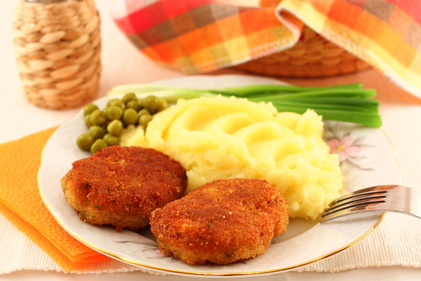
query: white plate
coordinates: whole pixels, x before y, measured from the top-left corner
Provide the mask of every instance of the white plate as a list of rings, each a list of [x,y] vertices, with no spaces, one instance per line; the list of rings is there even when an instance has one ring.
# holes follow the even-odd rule
[[[141,267],[147,271],[163,274],[173,274],[191,276],[252,276],[268,274],[284,271],[314,262],[341,251],[354,244],[361,239],[380,223],[382,216],[378,215],[352,221],[320,224],[299,220],[292,220],[286,232],[273,240],[272,244],[265,254],[253,259],[228,265],[189,265],[174,258],[162,256],[152,235],[147,229],[140,233],[129,231],[118,232],[113,228],[94,226],[82,222],[67,202],[60,187],[60,178],[71,169],[71,162],[90,155],[78,149],[74,142],[77,136],[86,131],[81,112],[56,130],[47,143],[43,152],[42,162],[39,172],[39,189],[45,204],[54,217],[66,231],[86,245],[104,254],[121,261]],[[394,156],[392,147],[385,135],[378,129],[368,128],[340,122],[326,122],[326,139],[336,138],[341,139],[347,135],[355,140],[354,145],[360,147],[359,155],[350,156],[341,164],[345,176],[347,190],[354,190],[374,185],[399,183],[399,169]],[[156,82],[157,84],[197,88],[202,87],[209,88],[252,84],[283,83],[277,80],[252,76],[234,75],[224,75],[220,76],[191,76]],[[95,102],[100,106],[105,106],[106,97]]]

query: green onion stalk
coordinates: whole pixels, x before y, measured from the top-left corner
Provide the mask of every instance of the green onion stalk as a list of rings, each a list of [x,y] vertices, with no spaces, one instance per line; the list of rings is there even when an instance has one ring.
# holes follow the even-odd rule
[[[375,99],[376,91],[372,89],[364,89],[360,83],[341,85],[317,87],[307,87],[288,85],[269,84],[265,85],[253,85],[204,89],[197,89],[148,84],[140,84],[122,85],[114,87],[109,93],[109,95],[130,93],[141,94],[152,94],[165,99],[170,103],[175,103],[179,99],[192,99],[207,96],[221,95],[226,97],[233,96],[239,98],[246,98],[253,102],[271,102],[279,112],[293,112],[301,114],[308,109],[312,109],[324,119],[355,123],[371,127],[381,127],[382,123],[381,117],[379,114],[379,102]]]

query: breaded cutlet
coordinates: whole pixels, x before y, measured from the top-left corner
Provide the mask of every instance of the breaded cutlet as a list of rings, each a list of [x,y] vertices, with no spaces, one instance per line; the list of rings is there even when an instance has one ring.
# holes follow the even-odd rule
[[[149,216],[152,211],[182,196],[187,186],[187,180],[186,171],[179,163],[163,153],[153,149],[137,147],[126,147],[112,146],[100,150],[91,156],[74,162],[71,169],[61,180],[62,188],[65,196],[70,205],[76,210],[82,220],[88,223],[96,225],[113,225],[119,230],[126,228],[134,230],[145,227],[149,224]]]
[[[217,264],[226,264],[255,257],[264,253],[270,245],[271,239],[285,231],[289,222],[288,213],[288,208],[282,195],[277,189],[263,180],[253,179],[227,179],[214,181],[206,184],[189,193],[180,199],[172,202],[152,212],[150,220],[151,230],[155,236],[159,247],[164,254],[173,256],[190,264],[203,264],[209,262]]]

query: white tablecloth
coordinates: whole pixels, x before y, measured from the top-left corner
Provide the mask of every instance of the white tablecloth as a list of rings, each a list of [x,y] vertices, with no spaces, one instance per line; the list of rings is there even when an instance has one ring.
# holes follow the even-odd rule
[[[384,124],[382,129],[390,139],[395,149],[397,158],[402,168],[402,184],[421,188],[421,174],[418,169],[421,165],[421,151],[418,144],[421,139],[421,100],[402,90],[374,70],[369,70],[352,75],[315,80],[285,79],[284,81],[299,85],[328,85],[361,82],[368,88],[375,88],[378,92]],[[417,268],[421,263],[419,248],[408,246],[398,250],[393,248],[393,239],[406,239],[421,246],[418,235],[412,230],[419,226],[418,220],[408,217],[398,217],[392,214],[392,218],[386,218],[386,225],[381,225],[360,243],[368,243],[367,255],[370,255],[371,246],[377,249],[381,248],[390,261],[380,264],[359,262],[344,265],[342,272],[332,273],[323,273],[311,272],[307,273],[287,272],[265,277],[253,277],[248,280],[303,280],[309,278],[313,280],[350,280],[375,278],[379,280],[416,280],[421,278],[421,270]],[[11,24],[16,1],[0,1],[0,37],[2,49],[0,53],[0,121],[0,143],[10,141],[62,123],[72,117],[79,109],[62,110],[58,111],[39,108],[28,103],[22,90],[14,59]],[[96,1],[102,17],[102,35],[103,49],[102,54],[103,70],[101,80],[99,97],[105,95],[110,88],[116,85],[130,83],[145,83],[184,75],[180,73],[159,67],[140,54],[118,30],[108,15],[108,1]],[[92,275],[88,274],[66,274],[53,268],[44,268],[30,267],[35,263],[30,260],[25,260],[26,266],[21,270],[0,274],[0,280],[64,280],[103,280],[138,280],[144,278],[148,280],[195,280],[199,277],[154,276],[140,272]],[[24,259],[22,251],[28,250],[41,252],[39,248],[23,234],[13,237],[14,242],[17,236],[20,243],[16,245],[10,245],[11,238],[1,234],[8,233],[15,227],[0,213],[0,249],[8,249],[9,253],[0,251],[0,269],[9,257]],[[381,228],[394,226],[401,229],[397,237],[387,237],[383,241],[390,243],[382,246],[376,245],[376,238],[389,233]],[[233,70],[222,70],[208,75],[227,74],[240,72]],[[411,253],[411,260],[406,264],[395,262],[400,259],[405,261],[405,253]],[[352,247],[346,251],[354,251]],[[319,270],[316,263],[314,269]]]

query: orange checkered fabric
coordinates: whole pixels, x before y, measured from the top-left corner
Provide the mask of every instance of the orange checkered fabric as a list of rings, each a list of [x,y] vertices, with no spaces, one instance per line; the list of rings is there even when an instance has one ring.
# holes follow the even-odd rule
[[[186,73],[202,73],[236,65],[291,48],[298,40],[304,23],[324,37],[375,67],[385,75],[408,91],[421,97],[421,12],[421,2],[402,0],[295,0],[271,1],[279,4],[271,7],[234,5],[225,0],[218,1],[214,0],[115,0],[112,12],[115,23],[128,38],[142,53],[163,66],[174,68]]]

